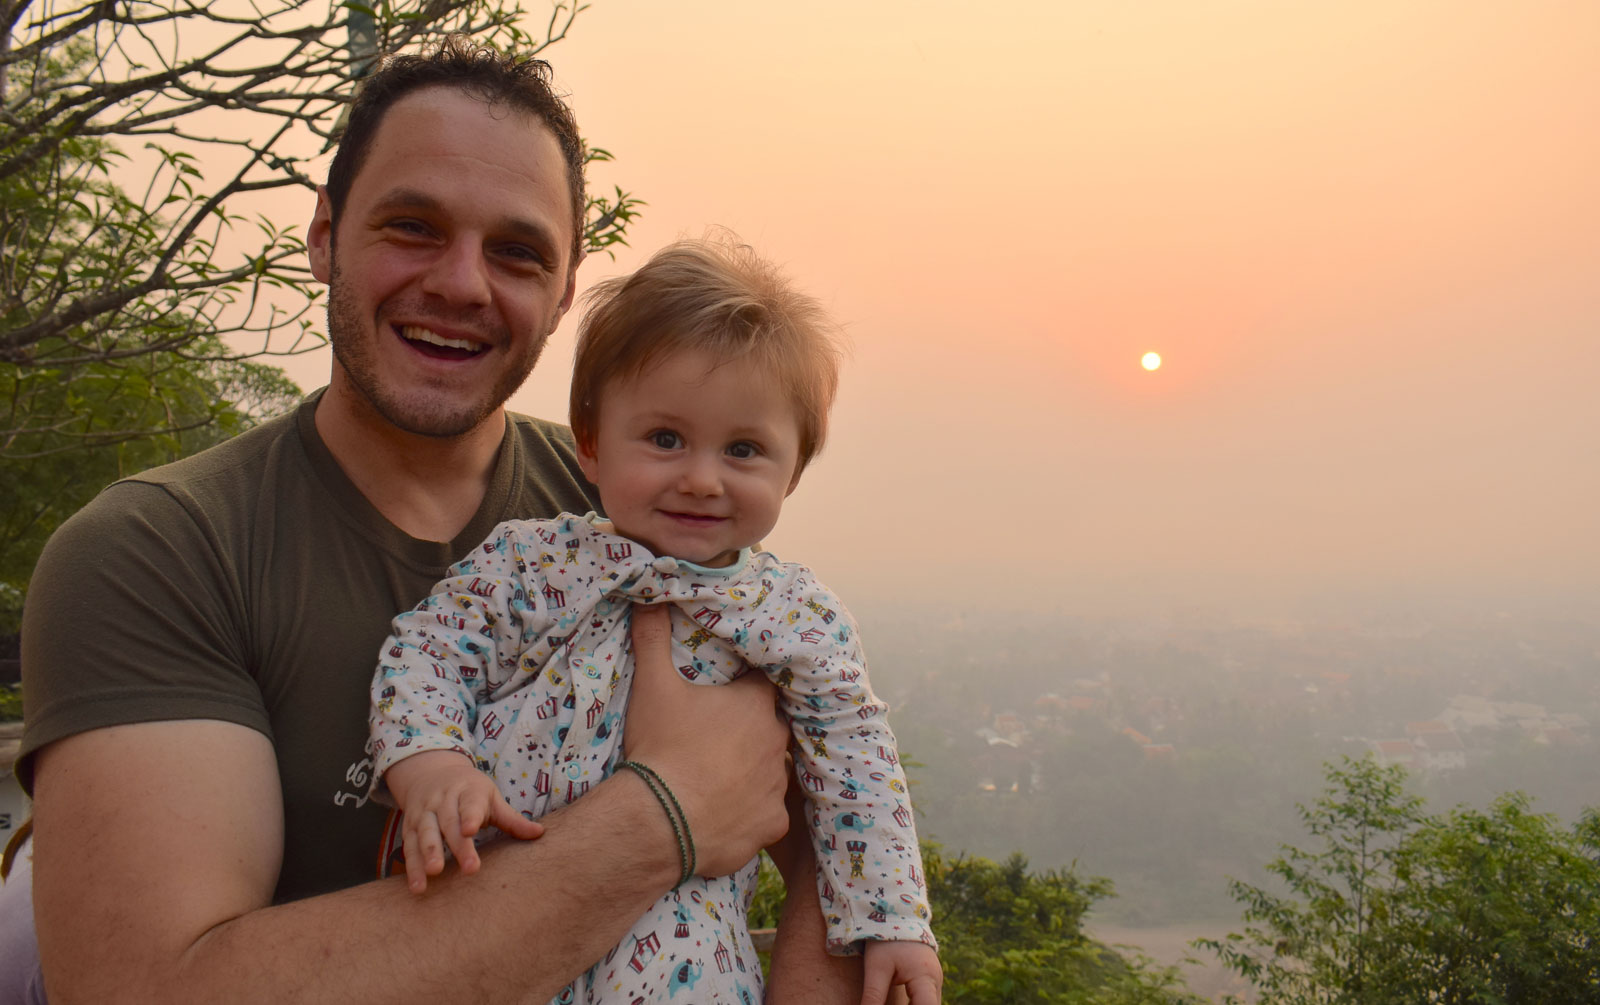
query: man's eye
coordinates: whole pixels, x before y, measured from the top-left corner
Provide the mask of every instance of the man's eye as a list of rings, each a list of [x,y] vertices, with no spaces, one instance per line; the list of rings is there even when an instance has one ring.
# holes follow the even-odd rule
[[[760,455],[760,449],[755,444],[745,441],[741,441],[731,444],[727,449],[728,454],[736,459],[751,459]]]
[[[537,264],[544,262],[544,256],[534,249],[525,245],[511,245],[502,248],[501,253],[506,257],[522,262]]]
[[[681,440],[677,433],[667,430],[660,430],[651,434],[650,438],[654,445],[662,449],[674,449],[681,445]]]

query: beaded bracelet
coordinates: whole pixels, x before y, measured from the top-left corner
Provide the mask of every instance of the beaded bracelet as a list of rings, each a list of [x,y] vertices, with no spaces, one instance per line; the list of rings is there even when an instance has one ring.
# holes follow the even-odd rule
[[[643,763],[633,760],[624,760],[617,766],[631,771],[644,781],[668,817],[678,846],[682,871],[677,886],[681,885],[695,875],[696,855],[694,844],[687,817],[675,796],[659,774]]]

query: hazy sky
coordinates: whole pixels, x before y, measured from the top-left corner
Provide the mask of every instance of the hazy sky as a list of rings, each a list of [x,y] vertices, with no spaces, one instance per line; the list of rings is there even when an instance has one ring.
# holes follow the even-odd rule
[[[590,140],[617,155],[592,181],[630,190],[650,203],[619,256],[586,263],[579,284],[629,270],[665,241],[725,224],[781,264],[846,324],[853,345],[829,447],[804,480],[769,543],[782,557],[811,563],[855,605],[900,601],[944,613],[976,598],[1034,608],[1159,612],[1186,604],[1239,614],[1280,613],[1285,599],[1557,598],[1579,610],[1600,600],[1600,253],[1600,5],[1587,2],[1157,2],[911,3],[597,0],[548,54]],[[513,407],[562,419],[575,316],[567,321]],[[306,387],[325,381],[325,356],[292,367]],[[1166,359],[1155,374],[1138,366],[1149,349]]]

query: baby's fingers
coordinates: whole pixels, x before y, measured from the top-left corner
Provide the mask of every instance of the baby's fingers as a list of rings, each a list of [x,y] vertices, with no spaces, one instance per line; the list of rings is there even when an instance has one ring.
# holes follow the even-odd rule
[[[469,829],[463,815],[464,807],[453,800],[447,800],[440,806],[438,818],[438,829],[463,875],[476,872],[480,863],[472,836],[479,829],[475,823]]]
[[[513,808],[505,799],[497,797],[491,802],[489,823],[508,835],[519,840],[530,840],[540,837],[544,831],[543,825],[538,822],[527,818]]]
[[[435,816],[431,812],[422,811],[405,814],[402,842],[408,885],[413,893],[422,893],[426,890],[428,876],[441,873],[444,863],[442,845]]]
[[[512,808],[507,800],[491,785],[480,791],[474,791],[461,798],[461,831],[464,836],[474,836],[485,826],[493,826],[510,836],[522,840],[529,840],[542,836],[543,830],[542,825],[528,819]]]
[[[865,958],[863,968],[863,992],[860,1005],[884,1005],[888,999],[891,983],[895,970],[893,964],[880,958],[875,959],[876,954],[869,952]]]
[[[905,986],[909,993],[910,1005],[940,1005],[941,999],[941,992],[939,982],[929,975],[919,975],[910,979]]]

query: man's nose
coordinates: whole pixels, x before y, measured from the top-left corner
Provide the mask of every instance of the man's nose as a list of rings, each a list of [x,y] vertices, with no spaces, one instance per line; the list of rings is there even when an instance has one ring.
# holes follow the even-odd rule
[[[425,292],[442,298],[451,304],[474,305],[486,304],[490,299],[488,264],[476,242],[457,240],[447,245],[424,277],[423,288]]]

